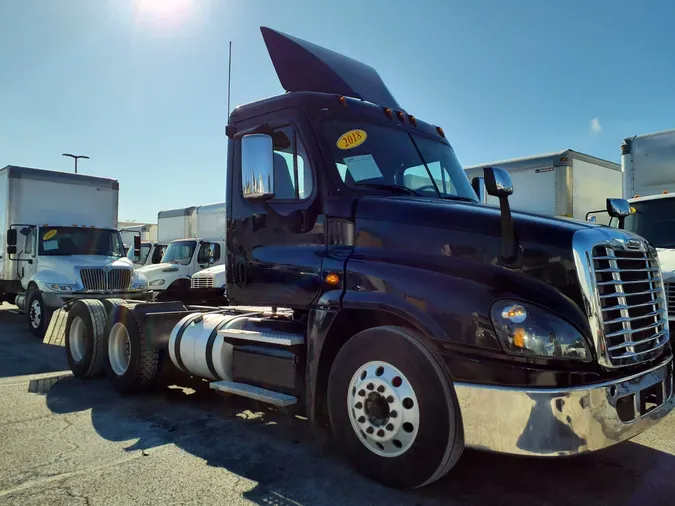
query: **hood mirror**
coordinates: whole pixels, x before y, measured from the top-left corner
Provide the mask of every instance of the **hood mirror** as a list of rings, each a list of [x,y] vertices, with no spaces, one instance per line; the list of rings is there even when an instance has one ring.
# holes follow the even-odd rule
[[[501,248],[499,261],[504,265],[511,268],[518,268],[522,263],[521,249],[516,236],[514,228],[514,223],[511,212],[508,198],[513,192],[513,185],[509,174],[506,170],[496,167],[484,167],[484,177],[485,187],[487,194],[499,198],[501,217]]]
[[[607,212],[611,218],[616,218],[618,221],[618,228],[623,230],[624,226],[625,218],[631,214],[632,214],[631,204],[625,199],[619,198],[607,198],[606,203],[606,208]]]
[[[509,173],[505,170],[498,167],[486,167],[484,170],[484,178],[486,190],[489,195],[501,198],[510,196],[513,192],[513,185]]]

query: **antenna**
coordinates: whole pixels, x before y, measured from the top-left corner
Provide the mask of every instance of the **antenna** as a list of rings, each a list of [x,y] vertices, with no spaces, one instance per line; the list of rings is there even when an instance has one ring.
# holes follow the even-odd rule
[[[230,99],[231,77],[231,70],[232,48],[232,41],[230,41],[229,44],[228,70],[228,75],[227,98],[227,120],[229,123],[230,109]]]

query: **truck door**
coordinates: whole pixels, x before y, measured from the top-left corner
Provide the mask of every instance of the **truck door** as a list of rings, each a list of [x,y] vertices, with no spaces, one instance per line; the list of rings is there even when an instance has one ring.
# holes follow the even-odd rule
[[[326,250],[325,220],[320,189],[321,159],[313,132],[303,113],[297,109],[287,109],[237,124],[238,132],[246,132],[264,125],[265,134],[272,137],[274,196],[266,199],[245,198],[242,183],[242,136],[236,135],[233,144],[232,174],[228,182],[230,203],[227,236],[228,260],[228,297],[236,303],[254,305],[275,305],[285,307],[308,307],[319,293],[322,261]]]
[[[18,229],[17,253],[16,258],[20,260],[15,263],[17,271],[17,276],[21,281],[25,289],[31,277],[35,274],[37,267],[37,235],[38,231],[37,227],[20,226]]]

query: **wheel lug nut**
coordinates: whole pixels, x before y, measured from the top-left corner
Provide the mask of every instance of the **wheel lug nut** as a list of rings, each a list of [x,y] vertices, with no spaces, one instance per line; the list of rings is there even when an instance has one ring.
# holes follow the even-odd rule
[[[380,393],[383,393],[385,389],[384,386],[381,385],[377,387],[377,391]]]
[[[374,431],[373,427],[368,427],[366,430],[366,431],[368,434],[372,434]]]
[[[378,429],[377,436],[380,437],[384,437],[385,433],[381,428],[379,431]]]
[[[393,403],[394,401],[394,400],[393,396],[389,395],[387,398],[387,402],[389,403]]]
[[[365,395],[365,391],[362,389],[363,390],[359,390],[358,395],[362,397],[366,396]]]
[[[374,385],[371,383],[370,383],[365,387],[369,390],[373,390],[374,389]]]
[[[390,423],[386,425],[386,429],[389,431],[393,431],[394,427],[393,424]]]
[[[360,423],[364,423],[366,420],[367,419],[363,416],[361,416],[358,418],[358,422]]]
[[[392,418],[396,418],[397,416],[397,411],[393,410],[390,413],[390,417]]]
[[[361,402],[357,402],[355,405],[355,408],[358,409],[362,409],[363,406]]]

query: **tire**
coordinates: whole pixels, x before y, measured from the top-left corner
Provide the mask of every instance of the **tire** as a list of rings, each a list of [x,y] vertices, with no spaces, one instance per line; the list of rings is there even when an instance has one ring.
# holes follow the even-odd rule
[[[112,298],[110,299],[102,299],[101,302],[102,302],[104,306],[106,311],[106,315],[110,314],[116,306],[126,305],[126,301],[123,299],[116,298]]]
[[[351,462],[360,472],[376,482],[397,489],[411,489],[426,485],[441,478],[455,465],[464,448],[463,428],[457,399],[450,379],[418,335],[409,329],[388,326],[368,329],[355,335],[340,350],[330,371],[328,386],[328,405],[330,421],[336,441]]]
[[[65,331],[65,343],[67,360],[70,369],[77,378],[89,378],[99,376],[103,373],[106,356],[106,350],[104,344],[104,334],[107,316],[104,304],[98,300],[80,300],[75,302],[68,312]]]
[[[42,339],[44,338],[48,329],[54,310],[45,306],[42,294],[36,290],[32,290],[27,294],[25,306],[28,317],[27,321],[29,329],[35,337]]]
[[[107,359],[105,363],[106,374],[111,381],[116,390],[122,393],[139,392],[152,385],[157,375],[159,362],[159,352],[151,347],[145,337],[133,313],[134,305],[126,305],[115,306],[108,317],[105,333],[105,346]]]

